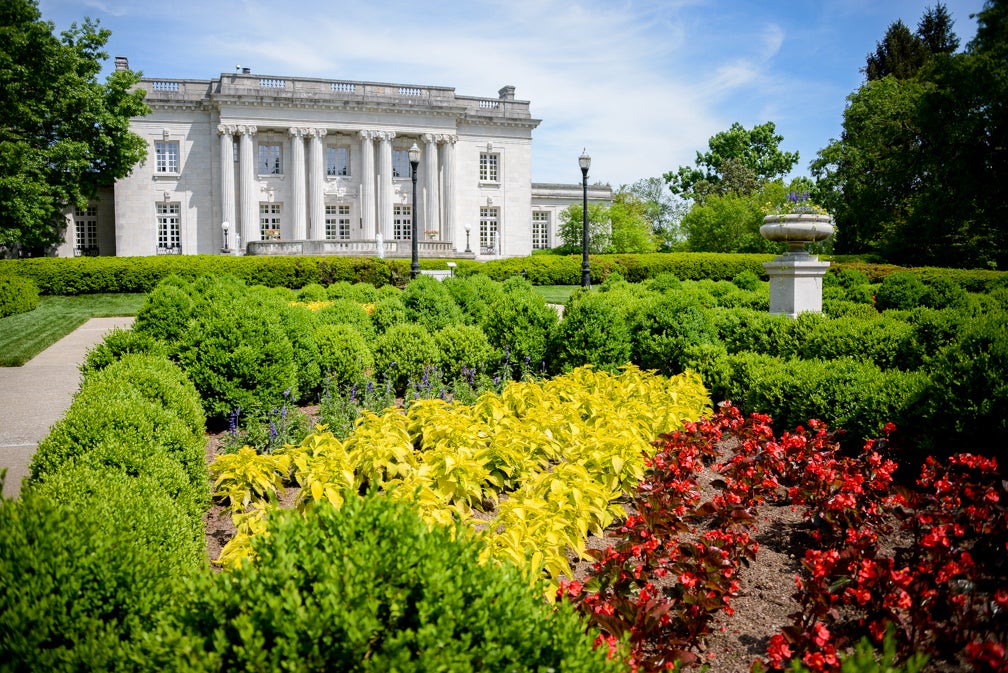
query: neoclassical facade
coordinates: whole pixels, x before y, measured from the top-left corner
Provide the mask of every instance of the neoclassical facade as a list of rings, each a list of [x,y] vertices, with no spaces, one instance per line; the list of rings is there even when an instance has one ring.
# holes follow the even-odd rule
[[[572,202],[580,203],[581,185],[533,185],[531,178],[532,132],[541,121],[530,117],[529,102],[515,99],[513,86],[502,87],[495,98],[457,96],[453,88],[336,80],[258,76],[246,69],[211,80],[144,79],[137,85],[145,91],[151,114],[131,120],[131,129],[150,143],[147,160],[85,209],[71,212],[62,255],[105,254],[124,256],[164,254],[326,254],[410,256],[414,199],[419,243],[422,256],[493,258],[529,254],[533,248],[556,247],[557,213]],[[415,145],[420,152],[414,193],[408,151]],[[592,198],[612,199],[608,189],[592,189]],[[129,67],[124,58],[116,58],[117,68]]]

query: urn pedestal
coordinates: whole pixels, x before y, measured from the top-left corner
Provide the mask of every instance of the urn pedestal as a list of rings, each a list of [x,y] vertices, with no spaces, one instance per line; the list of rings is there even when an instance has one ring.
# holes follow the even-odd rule
[[[766,216],[760,230],[761,235],[768,240],[788,243],[788,251],[763,265],[770,279],[770,313],[787,315],[794,318],[803,312],[822,312],[822,279],[830,265],[807,252],[805,246],[809,243],[827,239],[834,231],[828,215],[791,214]]]

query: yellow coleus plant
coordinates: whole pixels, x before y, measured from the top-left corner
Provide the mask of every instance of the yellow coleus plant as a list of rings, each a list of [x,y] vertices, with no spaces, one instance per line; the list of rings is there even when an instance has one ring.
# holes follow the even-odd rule
[[[350,437],[343,443],[322,428],[298,446],[285,449],[290,477],[302,487],[299,508],[325,499],[339,506],[347,493],[378,487],[413,503],[431,525],[449,524],[461,520],[477,527],[486,543],[485,558],[522,564],[534,577],[545,573],[554,583],[571,572],[568,553],[583,554],[588,535],[601,534],[614,520],[625,515],[617,501],[643,477],[646,459],[656,451],[652,443],[662,433],[681,428],[683,421],[696,420],[711,410],[709,396],[698,376],[689,373],[669,379],[631,366],[614,375],[587,366],[547,381],[511,382],[500,394],[486,393],[472,405],[450,404],[438,399],[415,402],[407,412],[392,408],[379,415],[363,410]],[[264,464],[246,471],[279,475],[282,467],[263,458]],[[234,562],[243,547],[236,545],[225,561]],[[241,503],[247,491],[238,489]]]

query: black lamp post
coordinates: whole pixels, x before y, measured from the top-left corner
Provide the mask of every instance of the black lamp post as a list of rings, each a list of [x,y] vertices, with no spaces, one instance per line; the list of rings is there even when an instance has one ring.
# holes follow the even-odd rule
[[[579,159],[579,163],[583,176],[583,212],[582,265],[582,287],[586,288],[590,288],[589,244],[589,229],[588,224],[587,201],[588,171],[591,159],[584,149]]]
[[[411,174],[413,193],[412,202],[412,224],[411,243],[412,251],[411,274],[411,279],[416,279],[420,273],[418,258],[417,206],[417,172],[420,156],[420,150],[415,141],[408,151],[409,162],[411,167]]]

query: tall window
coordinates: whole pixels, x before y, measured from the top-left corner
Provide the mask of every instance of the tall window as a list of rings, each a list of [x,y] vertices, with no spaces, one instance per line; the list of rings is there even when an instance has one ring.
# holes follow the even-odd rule
[[[549,242],[549,226],[550,220],[548,211],[532,211],[532,249],[546,249],[550,247]]]
[[[282,203],[273,203],[261,202],[259,206],[261,240],[280,240]]]
[[[179,173],[179,141],[155,141],[155,171],[158,173]]]
[[[408,150],[402,149],[394,149],[392,157],[393,159],[393,176],[397,178],[411,178]]]
[[[258,147],[259,156],[258,161],[258,174],[263,175],[282,175],[282,157],[280,144],[260,144]]]
[[[498,207],[480,207],[480,228],[479,232],[480,242],[480,253],[486,255],[492,255],[499,254],[498,233]]]
[[[78,254],[83,255],[97,255],[99,251],[97,235],[97,207],[90,206],[84,209],[76,209],[74,217],[76,240],[75,248]]]
[[[350,226],[351,222],[350,217],[351,210],[349,204],[325,205],[325,236],[327,240],[350,240]]]
[[[326,147],[326,176],[350,176],[350,148],[346,146],[335,146],[331,145]]]
[[[499,174],[498,169],[499,155],[495,153],[480,153],[479,181],[484,182],[499,182]]]
[[[411,240],[412,236],[412,207],[408,205],[395,204],[393,208],[393,232],[394,240]]]
[[[158,201],[156,205],[157,247],[157,254],[180,254],[181,250],[180,239],[180,202],[164,202]]]

